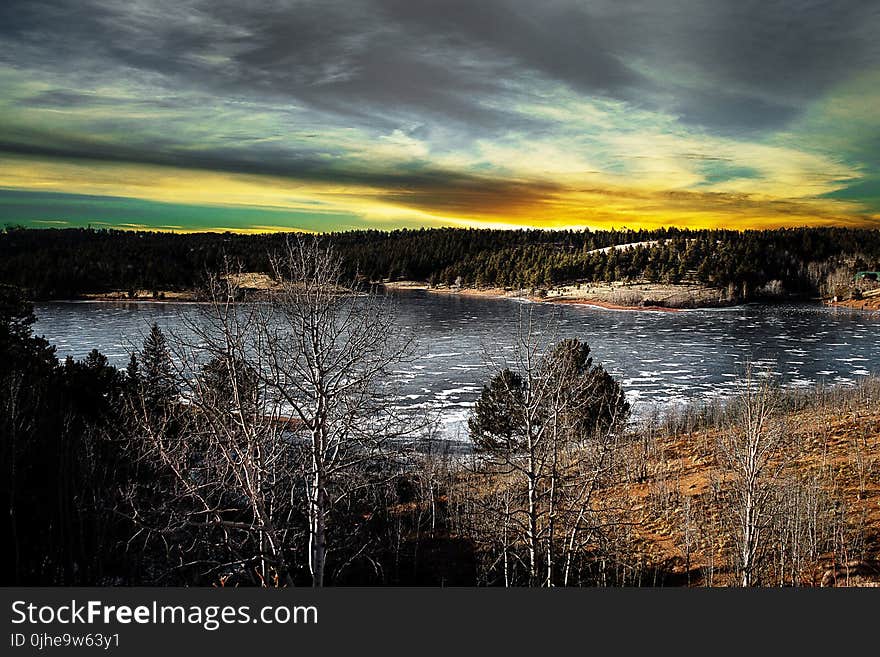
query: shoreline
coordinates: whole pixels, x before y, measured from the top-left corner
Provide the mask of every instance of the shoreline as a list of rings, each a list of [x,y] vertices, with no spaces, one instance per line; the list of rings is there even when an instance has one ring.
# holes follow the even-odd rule
[[[371,284],[389,291],[418,291],[436,295],[443,295],[591,307],[604,310],[636,312],[681,312],[687,310],[706,310],[735,307],[749,302],[727,302],[715,296],[716,290],[693,285],[601,284],[587,285],[585,289],[580,286],[560,286],[538,295],[525,289],[516,290],[496,287],[480,288],[431,287],[426,281],[384,281]],[[206,300],[199,298],[193,290],[163,290],[157,296],[150,293],[139,294],[133,297],[122,291],[83,294],[79,297],[60,299],[33,299],[39,303],[61,302],[66,303],[151,304],[205,304]],[[827,299],[814,299],[813,303],[835,309],[874,313],[880,311],[880,296],[859,300],[834,301]],[[805,302],[805,299],[766,300],[769,304]],[[628,303],[614,297],[640,298],[638,303]],[[657,299],[658,292],[665,293],[671,303],[663,304],[663,298]]]
[[[431,287],[427,282],[413,281],[393,281],[376,283],[388,290],[401,291],[423,291],[430,294],[453,295],[482,298],[516,300],[538,303],[585,306],[616,311],[675,312],[732,308],[753,303],[773,305],[798,304],[819,305],[833,308],[872,313],[880,311],[880,295],[860,300],[833,301],[826,298],[807,298],[798,296],[732,301],[717,297],[717,289],[690,284],[675,285],[671,284],[588,284],[585,289],[580,285],[559,286],[548,291],[543,295],[534,294],[524,289],[515,290],[495,287],[471,288]],[[641,296],[640,303],[623,303],[613,297],[617,295],[634,297]],[[671,302],[663,305],[664,298],[656,299],[658,292],[666,293]]]
[[[694,309],[707,309],[732,306],[741,304],[731,304],[721,305],[717,303],[697,305],[661,305],[656,303],[638,304],[626,304],[594,294],[585,293],[578,295],[567,286],[556,288],[545,295],[533,294],[524,289],[514,290],[494,287],[486,288],[477,288],[463,287],[458,289],[447,287],[431,287],[427,283],[415,281],[379,282],[384,289],[406,291],[423,291],[431,294],[452,295],[483,298],[525,301],[535,303],[587,306],[605,310],[659,312],[677,312]],[[692,290],[697,286],[681,286],[687,290]]]
[[[460,296],[502,300],[517,300],[532,303],[543,303],[592,307],[605,310],[659,312],[680,312],[687,309],[663,306],[628,306],[597,299],[564,297],[556,298],[543,298],[533,295],[512,293],[499,289],[480,289],[468,288],[460,290],[454,290],[446,288],[412,287],[395,287],[382,284],[384,288],[396,291],[422,291],[437,295]],[[86,303],[123,305],[124,304],[181,304],[194,305],[210,303],[192,296],[178,296],[162,298],[100,295],[102,296],[59,299],[34,299],[32,303]]]
[[[543,300],[550,303],[564,305],[588,306],[607,310],[626,311],[663,312],[677,313],[690,309],[662,306],[651,305],[639,306],[626,306],[598,300],[561,298],[559,299]],[[709,307],[697,307],[696,309],[711,308]]]
[[[880,297],[873,297],[868,299],[856,300],[830,301],[826,300],[824,304],[831,308],[844,309],[866,312],[880,312]]]

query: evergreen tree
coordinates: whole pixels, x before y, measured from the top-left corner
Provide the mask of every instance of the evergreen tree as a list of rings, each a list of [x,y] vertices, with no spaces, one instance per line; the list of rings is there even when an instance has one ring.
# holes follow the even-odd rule
[[[110,548],[120,539],[120,521],[112,512],[116,492],[125,484],[124,463],[118,443],[107,439],[124,423],[117,414],[120,390],[117,372],[96,349],[81,363],[68,358],[60,365],[53,349],[43,338],[32,336],[33,309],[19,290],[0,285],[0,473],[4,483],[4,511],[0,531],[4,539],[5,557],[0,583],[22,585],[93,585],[131,569],[133,558],[118,561]]]
[[[202,381],[206,392],[205,396],[216,407],[223,407],[233,414],[240,412],[245,416],[251,416],[259,410],[260,395],[257,372],[240,359],[214,357],[202,369]]]
[[[567,411],[569,424],[577,436],[587,436],[597,432],[605,432],[621,425],[629,415],[630,407],[618,382],[599,365],[594,365],[589,346],[577,339],[566,339],[556,344],[545,358],[544,368],[548,376],[552,376],[560,397],[568,397],[561,403],[556,404]]]
[[[140,378],[138,361],[135,353],[131,353],[129,361],[126,368],[126,375],[129,382],[134,383],[138,382]]]
[[[525,414],[529,414],[533,430],[551,420],[562,421],[571,438],[577,440],[617,429],[628,419],[630,407],[618,382],[599,365],[594,365],[588,345],[576,339],[566,339],[553,346],[542,358],[540,364],[528,377],[508,369],[501,370],[485,385],[468,421],[470,435],[477,449],[488,451],[504,450],[517,451],[522,448],[525,426]],[[534,388],[530,390],[528,386],[539,386],[540,391]]]
[[[153,323],[149,333],[144,341],[140,359],[141,378],[143,385],[144,400],[150,410],[157,410],[167,407],[174,399],[177,393],[170,351],[165,337],[157,323]]]
[[[495,375],[483,388],[480,396],[468,421],[469,431],[476,448],[480,450],[491,450],[505,449],[514,452],[517,448],[515,438],[521,432],[523,419],[522,412],[525,393],[525,382],[522,376],[508,369],[504,369]]]

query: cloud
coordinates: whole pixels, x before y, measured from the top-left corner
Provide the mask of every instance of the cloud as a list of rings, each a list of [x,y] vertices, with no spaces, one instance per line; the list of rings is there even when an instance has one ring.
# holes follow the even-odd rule
[[[117,78],[122,71],[152,85],[274,100],[295,99],[317,109],[375,121],[412,111],[476,125],[494,123],[503,117],[498,108],[488,112],[479,99],[532,77],[556,81],[582,93],[642,103],[712,125],[775,125],[854,70],[876,65],[880,49],[875,38],[880,22],[876,3],[848,1],[828,3],[745,0],[707,3],[695,0],[560,2],[533,3],[485,0],[477,6],[466,0],[400,0],[243,3],[224,0],[53,1],[7,0],[0,11],[0,38],[10,46],[5,57],[11,65],[23,60],[42,73],[72,72],[79,79],[100,80],[104,72]]]
[[[714,222],[713,211],[732,221],[735,208],[744,222],[804,221],[847,217],[873,222],[880,143],[877,118],[859,98],[870,90],[880,66],[880,11],[874,2],[639,1],[545,2],[438,0],[274,1],[253,5],[230,0],[8,0],[0,5],[0,186],[241,207],[334,208],[366,221],[536,223],[640,221]]]

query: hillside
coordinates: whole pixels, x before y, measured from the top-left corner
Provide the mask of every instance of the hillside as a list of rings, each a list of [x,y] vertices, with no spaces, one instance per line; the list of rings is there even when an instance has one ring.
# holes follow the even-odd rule
[[[588,515],[594,541],[581,547],[591,558],[592,578],[614,585],[735,586],[737,520],[734,474],[719,455],[719,445],[734,427],[730,403],[705,407],[693,407],[642,425],[616,447],[614,459],[592,496]],[[880,381],[870,378],[857,387],[784,393],[781,402],[783,409],[775,420],[783,437],[772,456],[767,474],[772,480],[766,510],[760,584],[767,586],[880,586],[880,403]],[[472,464],[465,472],[453,470],[449,505],[461,505],[460,497],[476,497],[475,507],[491,508],[494,500],[516,498],[517,481],[510,473],[485,479]],[[497,583],[500,569],[492,530],[475,517],[462,523],[461,537],[474,542],[488,564],[487,583]],[[590,458],[577,453],[569,459]],[[595,560],[604,571],[595,572]]]
[[[855,271],[880,269],[880,231],[867,229],[807,228],[754,231],[665,229],[589,231],[436,229],[328,233],[313,238],[334,249],[343,259],[346,275],[373,282],[418,281],[433,288],[520,291],[537,296],[576,296],[587,286],[597,301],[616,303],[601,287],[614,285],[613,295],[632,297],[620,305],[714,305],[756,300],[851,298]],[[268,273],[271,254],[284,250],[291,234],[244,235],[228,233],[183,234],[81,229],[7,229],[0,234],[0,282],[20,286],[32,299],[60,299],[110,293],[142,297],[192,290],[203,283],[207,271],[216,271],[228,260],[247,272]],[[671,286],[671,290],[639,290],[640,286]]]
[[[824,550],[804,568],[800,584],[808,586],[880,586],[880,412],[875,391],[871,397],[849,400],[842,409],[837,403],[822,402],[816,407],[792,412],[786,415],[785,422],[794,449],[790,477],[801,482],[817,482],[817,493],[827,496],[826,501],[847,518],[837,530],[849,534],[852,542],[849,550]],[[670,564],[672,572],[691,585],[712,584],[730,584],[730,574],[716,564],[724,564],[724,552],[730,547],[719,531],[720,519],[712,499],[724,485],[726,474],[713,454],[719,429],[661,435],[656,441],[645,482],[619,484],[607,491],[607,499],[628,503],[639,523],[638,539],[652,560]],[[686,547],[688,531],[692,534],[689,555]]]

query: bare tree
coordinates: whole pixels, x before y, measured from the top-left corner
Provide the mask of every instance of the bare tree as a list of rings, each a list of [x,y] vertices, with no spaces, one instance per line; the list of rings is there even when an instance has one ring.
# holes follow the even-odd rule
[[[242,571],[262,585],[292,583],[290,559],[293,549],[295,505],[292,500],[297,466],[290,438],[290,429],[281,419],[280,407],[258,373],[267,366],[261,342],[264,336],[260,328],[264,317],[258,306],[239,303],[241,295],[228,269],[225,275],[210,277],[199,314],[182,316],[183,329],[174,333],[166,344],[157,326],[148,335],[141,361],[142,377],[138,394],[132,396],[131,416],[137,419],[136,446],[144,463],[155,471],[159,492],[133,506],[133,517],[145,535],[156,534],[178,551],[178,568],[200,567],[216,574]]]
[[[303,450],[300,466],[305,491],[308,526],[308,561],[314,587],[324,584],[327,549],[327,523],[332,506],[351,492],[352,473],[363,468],[392,440],[411,435],[414,429],[394,406],[393,369],[411,355],[413,342],[399,330],[391,299],[368,292],[357,292],[344,277],[340,259],[330,250],[322,248],[316,238],[299,238],[288,241],[286,252],[274,260],[274,272],[278,285],[259,325],[262,358],[261,379],[298,428],[296,445]]]
[[[505,583],[510,583],[511,559],[524,565],[529,586],[552,586],[560,580],[568,584],[575,552],[581,548],[584,535],[596,526],[591,508],[592,496],[609,466],[610,446],[629,409],[617,384],[589,356],[589,347],[576,340],[564,340],[550,347],[528,312],[521,320],[511,366],[500,369],[483,391],[468,425],[479,455],[474,464],[479,472],[507,489],[500,494],[479,497],[482,509],[495,518],[494,526],[500,530]]]
[[[342,275],[341,261],[312,238],[291,238],[284,253],[273,259],[276,283],[267,298],[244,303],[235,269],[211,279],[200,315],[183,319],[185,327],[169,340],[178,400],[156,406],[147,394],[136,395],[141,453],[167,480],[173,491],[162,514],[150,513],[152,524],[141,514],[134,514],[146,532],[179,536],[184,529],[200,536],[190,543],[193,557],[180,565],[201,562],[209,552],[212,567],[251,567],[260,583],[291,583],[296,540],[305,535],[309,570],[314,587],[324,584],[328,549],[328,525],[333,507],[346,497],[393,475],[394,461],[378,462],[383,448],[415,430],[394,407],[393,368],[411,353],[412,342],[398,331],[391,300],[368,292],[358,292]]]
[[[756,377],[750,364],[746,370],[742,393],[735,406],[736,418],[732,426],[720,434],[718,443],[720,464],[730,473],[729,493],[735,528],[732,538],[736,549],[736,568],[741,586],[751,586],[759,580],[760,569],[768,548],[770,529],[778,508],[774,503],[774,487],[778,482],[785,463],[784,455],[780,451],[784,444],[785,432],[777,412],[777,395],[770,376]]]

